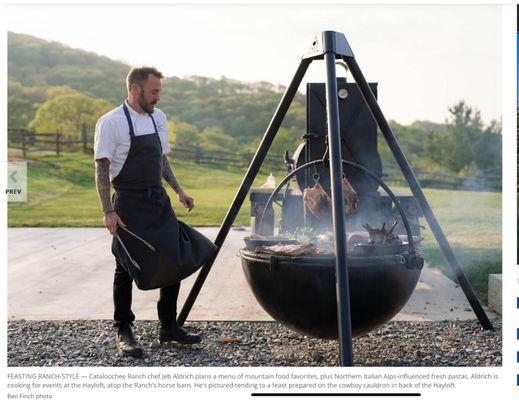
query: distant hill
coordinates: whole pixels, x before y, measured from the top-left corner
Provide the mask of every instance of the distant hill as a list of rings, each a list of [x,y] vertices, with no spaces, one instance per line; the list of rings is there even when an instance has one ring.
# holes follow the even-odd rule
[[[51,42],[28,35],[8,32],[8,74],[9,80],[14,80],[28,87],[36,87],[68,86],[82,93],[95,98],[102,98],[116,104],[120,102],[126,95],[124,79],[128,71],[128,65],[93,53],[71,48],[65,45],[55,42]]]
[[[266,82],[245,83],[223,76],[219,79],[197,76],[183,78],[172,76],[166,77],[159,107],[166,113],[172,122],[171,137],[178,147],[199,144],[208,152],[216,154],[250,152],[255,151],[286,88]],[[37,110],[47,110],[43,105],[60,96],[53,104],[62,110],[66,99],[88,96],[96,100],[104,100],[115,106],[126,98],[125,78],[129,68],[127,64],[58,43],[44,40],[29,35],[8,32],[8,123],[10,128],[24,128],[38,125],[34,122]],[[463,124],[454,126],[452,121],[440,124],[420,120],[406,126],[390,120],[390,125],[411,165],[429,171],[441,171],[447,169],[462,175],[500,171],[501,128],[499,124],[484,126],[472,123],[473,116],[478,113],[461,100],[454,108],[446,104],[446,111],[458,113],[457,118]],[[306,131],[305,97],[298,92],[267,156],[281,163],[285,150],[294,151]],[[381,137],[378,148],[385,169],[397,169],[396,162]],[[62,118],[81,116],[81,110],[72,108]],[[58,113],[51,114],[39,126],[44,126],[50,117],[55,117]],[[92,135],[94,122],[89,123],[88,132]],[[94,121],[98,118],[91,112],[89,120]],[[92,100],[86,99],[82,105]]]
[[[22,100],[35,106],[44,101],[49,88],[65,86],[92,97],[101,98],[117,105],[126,97],[125,79],[129,65],[96,54],[72,48],[56,42],[51,42],[28,35],[8,32],[8,74],[10,85],[10,94],[14,95],[18,103]],[[261,138],[285,89],[267,82],[246,83],[223,77],[219,79],[194,76],[188,78],[167,77],[165,86],[159,107],[172,119],[193,125],[200,134],[208,128],[232,137],[238,145],[250,144],[254,139]],[[294,143],[303,134],[305,123],[303,94],[298,94],[283,126],[289,132],[294,135]],[[30,113],[27,103],[26,112]]]

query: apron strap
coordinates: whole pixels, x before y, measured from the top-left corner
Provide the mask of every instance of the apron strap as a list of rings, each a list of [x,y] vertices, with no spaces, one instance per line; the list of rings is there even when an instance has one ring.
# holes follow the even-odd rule
[[[151,113],[147,114],[149,115],[152,121],[154,127],[155,133],[157,136],[159,143],[161,154],[161,156],[163,152],[162,148],[162,145],[159,134],[158,135],[158,130],[154,119]]]
[[[129,127],[129,133],[132,139],[135,137],[132,121],[130,116],[129,111],[125,103],[123,103],[123,108]]]
[[[134,129],[133,128],[133,124],[130,116],[129,111],[125,103],[123,103],[123,108],[129,127],[129,133],[132,139],[135,137]],[[161,143],[156,124],[152,114],[148,114],[152,121],[154,128],[155,134],[157,135],[161,152],[162,155],[162,143]]]

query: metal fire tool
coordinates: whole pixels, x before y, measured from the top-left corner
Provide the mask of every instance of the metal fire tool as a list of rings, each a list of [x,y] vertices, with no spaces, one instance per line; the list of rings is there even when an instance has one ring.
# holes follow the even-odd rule
[[[139,240],[149,248],[153,251],[156,252],[155,248],[149,243],[139,236],[124,227],[119,225],[119,227],[134,237]]]
[[[116,234],[116,237],[118,241],[121,245],[126,254],[134,266],[140,271],[142,271],[142,270],[138,264],[131,256],[129,252],[119,236],[119,235]]]

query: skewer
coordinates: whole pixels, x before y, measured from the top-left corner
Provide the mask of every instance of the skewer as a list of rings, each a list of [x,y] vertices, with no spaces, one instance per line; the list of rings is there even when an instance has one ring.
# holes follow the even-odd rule
[[[394,221],[393,225],[391,227],[388,232],[388,235],[391,234],[398,223],[398,221]]]

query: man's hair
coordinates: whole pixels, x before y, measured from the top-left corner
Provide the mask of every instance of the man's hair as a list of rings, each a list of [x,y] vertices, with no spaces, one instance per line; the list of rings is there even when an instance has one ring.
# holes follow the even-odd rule
[[[126,79],[127,87],[128,91],[130,91],[131,85],[135,83],[141,86],[143,82],[147,80],[149,75],[151,74],[155,76],[160,79],[163,79],[163,74],[154,67],[140,66],[142,67],[132,67],[129,72]]]

